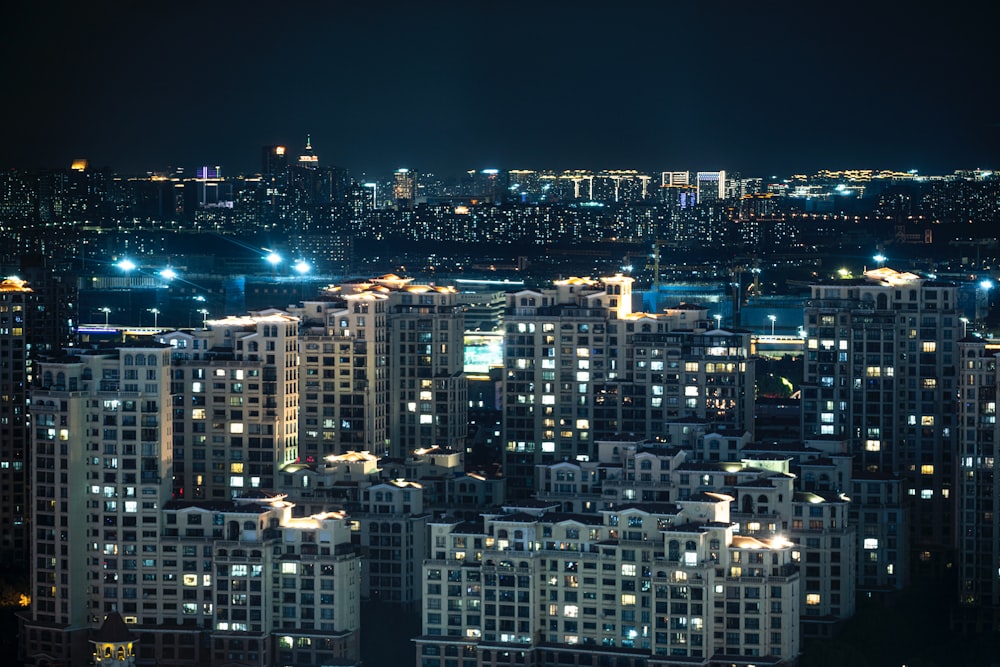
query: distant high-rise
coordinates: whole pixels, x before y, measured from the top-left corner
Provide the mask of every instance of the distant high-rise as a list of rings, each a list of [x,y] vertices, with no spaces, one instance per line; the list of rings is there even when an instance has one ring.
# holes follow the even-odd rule
[[[398,209],[412,209],[415,202],[417,190],[417,172],[402,167],[395,172],[394,177],[393,198]]]
[[[715,200],[725,199],[727,195],[726,171],[708,171],[706,172],[697,172],[696,177],[696,183],[699,203]]]
[[[262,159],[261,174],[264,176],[273,176],[282,172],[287,168],[288,164],[287,150],[285,146],[277,145],[270,145],[262,147]]]
[[[319,160],[318,156],[314,151],[311,142],[311,135],[307,135],[305,148],[303,153],[298,158],[298,166],[308,168],[315,168],[319,166]]]

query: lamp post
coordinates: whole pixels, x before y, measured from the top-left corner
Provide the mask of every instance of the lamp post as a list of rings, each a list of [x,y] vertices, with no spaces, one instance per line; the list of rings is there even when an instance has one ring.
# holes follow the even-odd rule
[[[300,298],[304,299],[305,287],[305,277],[311,271],[311,266],[305,259],[298,259],[293,266],[300,279]]]
[[[126,277],[125,286],[127,294],[127,302],[126,321],[132,317],[132,303],[131,280],[131,272],[137,268],[137,264],[128,258],[124,258],[117,263],[117,267],[123,271]]]
[[[158,328],[158,316],[160,312],[160,310],[156,308],[147,309],[149,313],[150,311],[154,316],[154,328]]]
[[[721,323],[722,315],[720,314],[716,314],[712,316],[715,319],[716,323],[716,329],[722,328],[721,327]]]
[[[963,327],[963,337],[964,339],[967,335],[967,329],[969,321],[969,317],[959,317],[961,323],[962,321]]]
[[[767,316],[770,321],[771,325],[771,336],[773,337],[775,334],[775,327],[776,319],[777,319],[776,315],[771,314]]]
[[[203,308],[196,311],[203,315],[203,329],[207,329],[207,317],[209,313],[208,309]]]
[[[271,251],[268,255],[264,256],[266,261],[271,264],[273,273],[275,278],[277,277],[277,266],[281,263],[282,259],[278,253]]]
[[[98,310],[104,313],[105,317],[105,328],[109,327],[109,315],[112,309],[108,307],[103,307]]]

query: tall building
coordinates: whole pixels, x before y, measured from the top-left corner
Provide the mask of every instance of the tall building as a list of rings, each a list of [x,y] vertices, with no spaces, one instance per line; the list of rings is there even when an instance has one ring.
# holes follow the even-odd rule
[[[171,386],[177,404],[171,413],[173,425],[173,494],[177,499],[226,499],[236,497],[252,489],[275,489],[275,473],[281,466],[298,458],[299,389],[298,318],[274,311],[208,321],[202,330],[168,332],[157,339],[170,346],[173,365]]]
[[[395,205],[398,209],[405,210],[412,209],[416,202],[417,192],[417,172],[411,170],[406,168],[400,168],[394,173],[393,194],[393,198]]]
[[[332,454],[343,454],[353,451],[368,451],[380,457],[388,454],[389,432],[388,427],[390,370],[388,359],[387,296],[382,292],[371,290],[355,291],[335,288],[326,292],[323,300],[309,300],[289,310],[303,321],[300,336],[300,378],[299,455],[303,462],[314,462]]]
[[[389,300],[390,357],[394,360],[392,372],[396,373],[390,384],[390,453],[397,458],[409,452],[434,446],[464,451],[468,427],[468,389],[464,366],[464,312],[459,303],[459,296],[455,287],[415,284],[411,280],[389,275],[372,281],[376,287],[387,291]]]
[[[31,392],[34,454],[31,467],[35,484],[31,520],[34,544],[31,578],[33,584],[31,609],[22,617],[23,657],[33,660],[41,656],[63,664],[86,664],[89,655],[87,629],[96,629],[106,614],[116,611],[139,615],[141,582],[152,581],[157,593],[164,584],[156,565],[160,537],[158,509],[170,499],[171,440],[170,349],[156,343],[98,351],[87,351],[39,363],[35,387]]]
[[[444,667],[457,657],[483,666],[508,665],[602,664],[611,667],[646,664],[668,667],[696,664],[794,664],[799,652],[800,576],[793,555],[797,547],[786,539],[737,535],[728,515],[733,498],[720,493],[700,493],[677,503],[628,504],[592,515],[557,512],[556,505],[536,501],[505,503],[502,511],[485,514],[482,523],[437,521],[431,524],[431,556],[424,566],[425,589],[421,634],[417,639],[417,666]]]
[[[532,494],[535,465],[564,460],[593,460],[597,441],[631,433],[647,437],[667,437],[673,420],[696,418],[715,427],[752,432],[754,375],[748,333],[710,328],[707,309],[686,304],[663,313],[632,312],[632,278],[619,275],[598,280],[574,278],[556,281],[553,288],[512,292],[506,298],[503,393],[504,466],[510,498],[526,498]]]
[[[0,501],[0,562],[6,567],[22,568],[28,566],[32,537],[29,532],[30,496],[32,478],[29,473],[30,439],[30,426],[28,416],[28,392],[31,380],[33,357],[29,337],[32,314],[35,310],[33,300],[34,292],[22,279],[8,278],[0,282],[0,384],[3,388],[0,398],[0,487],[3,491]]]
[[[293,516],[294,505],[272,491],[244,487],[239,497],[172,500],[171,465],[179,447],[172,447],[175,410],[182,410],[192,394],[171,392],[175,348],[161,343],[146,342],[92,350],[40,362],[32,398],[34,423],[32,476],[38,480],[31,516],[37,551],[31,565],[32,605],[20,618],[22,663],[78,665],[106,662],[92,652],[110,646],[116,660],[119,633],[107,634],[109,619],[119,614],[133,642],[134,663],[178,667],[194,665],[357,664],[360,655],[359,612],[360,561],[351,543],[351,531],[343,512],[322,512],[307,516]],[[223,365],[217,360],[206,380],[226,383],[228,393],[216,392],[208,403],[231,407],[228,398],[247,394],[232,389],[230,371],[243,369],[244,364]],[[246,448],[216,437],[239,432],[239,428],[219,429],[212,438],[219,451],[232,450],[231,459],[206,454],[203,460],[246,461]],[[226,415],[228,425],[245,424]]]
[[[911,523],[908,536],[911,554],[898,553],[899,558],[910,556],[914,574],[939,574],[952,563],[956,508],[955,487],[959,425],[953,399],[957,386],[959,322],[956,285],[884,268],[867,271],[862,278],[813,284],[805,312],[806,354],[802,392],[803,437],[833,437],[847,440],[854,460],[856,478],[868,473],[885,479],[902,478],[903,503]],[[899,565],[868,552],[871,563],[861,565],[859,587],[870,590],[894,589],[905,585]],[[857,499],[861,519],[859,541],[863,546],[866,538],[880,540],[878,549],[889,548],[878,508],[884,506],[882,492],[870,496],[878,505],[867,511],[868,493]]]
[[[1000,478],[995,471],[1000,439],[996,418],[998,370],[997,357],[1000,347],[994,342],[966,336],[959,344],[960,364],[958,449],[957,492],[959,505],[957,518],[958,574],[958,609],[954,616],[955,624],[960,630],[973,635],[1000,631],[1000,579],[997,568],[1000,558],[1000,534],[997,530],[997,519],[1000,515]]]
[[[710,171],[704,172],[698,171],[696,175],[697,198],[699,203],[725,199],[727,195],[727,183],[725,171]]]

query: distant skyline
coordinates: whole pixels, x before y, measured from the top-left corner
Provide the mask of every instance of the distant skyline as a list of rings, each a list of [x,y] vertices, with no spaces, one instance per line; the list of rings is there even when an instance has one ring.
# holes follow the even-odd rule
[[[298,2],[287,5],[230,2],[153,4],[111,0],[97,3],[15,3],[0,30],[0,53],[6,68],[5,124],[0,125],[0,167],[63,167],[80,157],[123,174],[221,164],[225,176],[259,171],[261,145],[284,144],[297,156],[309,133],[321,162],[378,178],[401,166],[448,176],[473,168],[726,169],[761,177],[826,168],[895,168],[930,174],[977,167],[995,168],[1000,150],[1000,47],[993,34],[1000,12],[995,3],[951,2],[926,7],[903,3],[831,3],[521,2],[492,3]]]

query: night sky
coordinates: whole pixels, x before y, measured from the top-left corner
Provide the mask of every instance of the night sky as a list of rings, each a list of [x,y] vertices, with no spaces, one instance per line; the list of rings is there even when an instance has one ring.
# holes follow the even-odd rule
[[[220,164],[227,175],[259,171],[261,145],[286,144],[297,155],[309,132],[322,164],[346,167],[355,175],[381,176],[401,166],[450,176],[471,168],[596,169],[727,169],[761,177],[827,168],[890,168],[942,174],[959,168],[996,167],[1000,153],[1000,2],[731,2],[627,1],[379,2],[375,1],[277,2],[24,2],[6,5],[0,35],[4,87],[0,167],[67,167],[75,157],[125,173]]]

